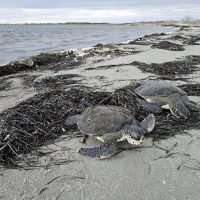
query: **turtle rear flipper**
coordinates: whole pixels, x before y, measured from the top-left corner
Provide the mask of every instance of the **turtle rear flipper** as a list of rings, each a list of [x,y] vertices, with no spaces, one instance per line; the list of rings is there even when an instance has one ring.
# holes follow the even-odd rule
[[[146,102],[148,101],[144,100],[137,98],[137,103],[139,107],[140,108],[141,108],[146,111],[156,113],[161,113],[162,111],[162,109],[158,104],[154,103]]]
[[[156,122],[155,117],[153,114],[149,114],[140,124],[141,127],[148,133],[152,131],[154,129],[155,125]]]
[[[116,154],[122,150],[119,150],[118,146],[116,142],[116,140],[112,140],[114,141],[109,141],[109,142],[102,145],[98,147],[90,148],[80,148],[78,152],[80,155],[89,157],[96,158],[105,159],[110,157]]]

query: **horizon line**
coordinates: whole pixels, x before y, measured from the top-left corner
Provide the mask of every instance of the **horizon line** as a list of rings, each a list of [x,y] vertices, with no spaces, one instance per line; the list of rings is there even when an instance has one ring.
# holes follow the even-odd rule
[[[24,25],[41,24],[100,24],[117,25],[133,24],[148,23],[161,23],[176,22],[174,23],[179,22],[183,21],[181,20],[153,20],[151,21],[144,21],[128,22],[117,23],[111,22],[31,22],[15,23],[0,23],[0,25]],[[191,20],[191,22],[194,22],[200,20],[200,19],[195,19]]]

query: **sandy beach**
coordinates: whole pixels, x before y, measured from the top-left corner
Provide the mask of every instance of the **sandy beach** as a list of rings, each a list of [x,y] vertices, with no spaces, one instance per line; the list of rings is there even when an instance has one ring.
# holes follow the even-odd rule
[[[9,168],[0,167],[0,199],[41,200],[114,200],[147,200],[151,199],[158,200],[199,200],[200,192],[200,129],[189,129],[183,134],[178,134],[173,137],[153,143],[151,137],[146,138],[142,147],[124,151],[107,160],[101,160],[82,157],[77,153],[77,149],[86,146],[96,146],[101,143],[90,137],[86,144],[82,144],[79,137],[70,139],[64,134],[52,142],[40,147],[41,152],[49,152],[48,156],[37,157],[38,161],[43,167],[33,167],[29,169]],[[57,62],[52,61],[46,65],[35,64],[38,58],[32,59],[35,65],[30,68],[20,70],[21,63],[8,64],[8,66],[18,66],[16,73],[9,72],[0,67],[1,74],[0,79],[1,86],[0,91],[0,112],[2,113],[37,94],[54,90],[58,87],[63,90],[68,90],[72,88],[81,88],[88,91],[113,92],[117,89],[127,86],[133,82],[139,82],[152,79],[158,79],[172,81],[177,85],[190,84],[200,84],[200,28],[191,28],[181,28],[173,33],[159,34],[153,34],[130,42],[126,44],[113,44],[103,45],[99,44],[94,47],[71,52],[70,57],[68,52],[60,52],[62,59]],[[193,101],[200,103],[200,97],[191,93],[188,97]],[[60,164],[60,160],[67,161]]]

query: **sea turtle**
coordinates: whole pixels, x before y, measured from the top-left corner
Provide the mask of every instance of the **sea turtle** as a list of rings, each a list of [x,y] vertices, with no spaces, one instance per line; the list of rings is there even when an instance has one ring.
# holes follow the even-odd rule
[[[23,60],[17,61],[13,61],[8,64],[13,65],[20,65],[18,64],[22,65],[25,65],[29,67],[35,66],[34,65],[34,63],[32,59],[30,58],[28,58]]]
[[[143,143],[144,134],[152,131],[155,125],[155,116],[152,114],[150,114],[140,123],[135,119],[134,114],[127,109],[123,107],[113,106],[105,106],[92,106],[87,108],[81,115],[77,116],[72,116],[68,118],[65,123],[67,125],[71,125],[77,123],[79,130],[85,135],[92,136],[105,143],[99,147],[89,148],[83,148],[79,149],[79,154],[82,155],[92,157],[106,158],[111,156],[117,153],[119,149],[119,142],[127,140],[131,144],[138,145]]]
[[[165,109],[169,109],[174,116],[178,118],[185,119],[187,119],[190,115],[190,110],[194,111],[198,111],[199,109],[198,105],[197,105],[189,100],[186,92],[173,84],[165,81],[151,81],[147,82],[135,89],[135,93],[147,101],[145,104],[145,101],[139,100],[139,105],[144,108],[151,111],[151,112],[156,109],[157,109],[158,112],[161,108]]]

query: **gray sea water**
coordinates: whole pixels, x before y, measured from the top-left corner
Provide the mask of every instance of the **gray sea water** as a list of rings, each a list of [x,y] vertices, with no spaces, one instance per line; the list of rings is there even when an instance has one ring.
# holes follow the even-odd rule
[[[22,59],[29,56],[36,55],[42,52],[53,52],[63,50],[67,50],[77,48],[83,48],[93,46],[99,43],[105,44],[106,43],[115,43],[124,42],[128,40],[133,40],[139,37],[141,37],[147,34],[176,31],[176,28],[172,27],[150,26],[142,26],[120,25],[98,25],[76,24],[51,24],[47,25],[0,25],[0,64],[5,64],[11,61],[16,60]]]

